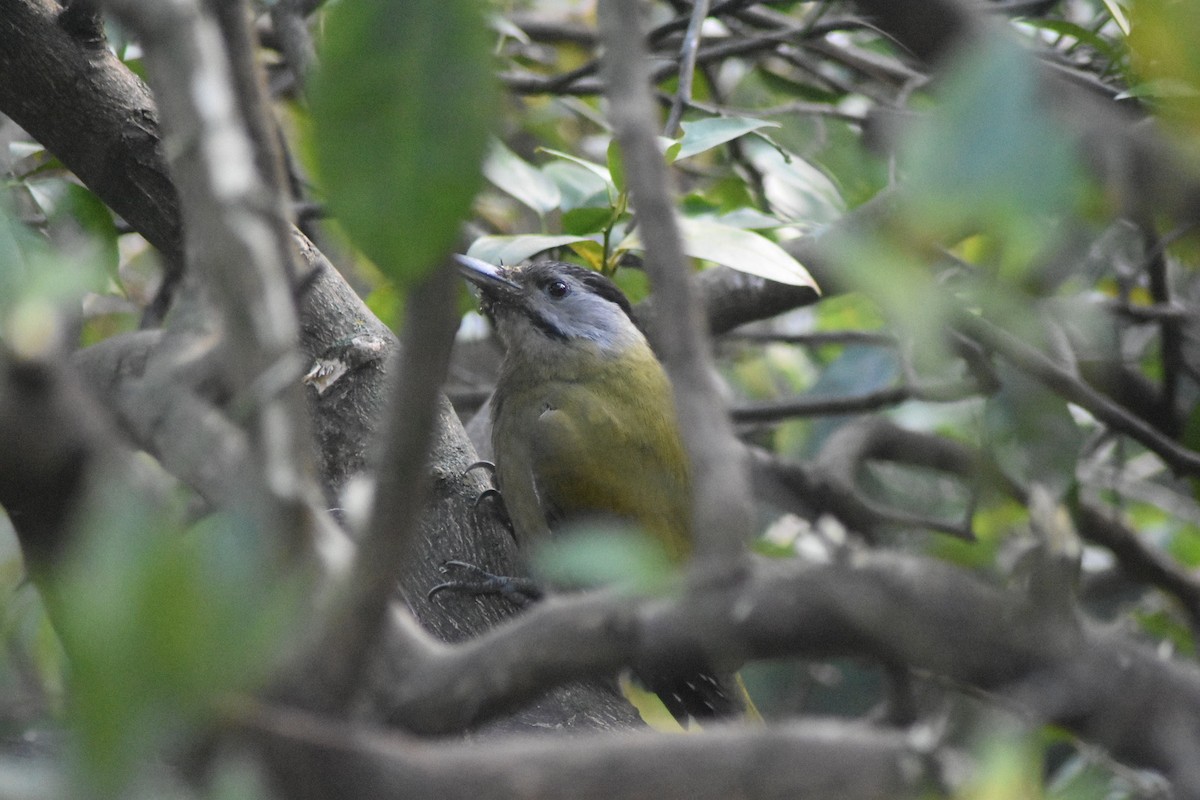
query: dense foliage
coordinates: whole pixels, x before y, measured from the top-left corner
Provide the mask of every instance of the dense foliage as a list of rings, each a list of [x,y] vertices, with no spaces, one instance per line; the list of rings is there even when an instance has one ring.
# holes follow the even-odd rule
[[[653,293],[650,236],[613,127],[621,94],[602,63],[619,49],[590,1],[242,3],[109,3],[0,0],[0,169],[0,506],[0,582],[6,646],[0,659],[0,793],[227,797],[403,795],[405,785],[444,795],[568,796],[556,774],[582,796],[638,796],[638,788],[529,746],[524,760],[447,748],[436,762],[415,739],[384,739],[383,727],[420,734],[462,732],[529,705],[513,729],[580,725],[618,742],[635,724],[588,694],[528,704],[542,689],[509,674],[502,644],[460,663],[408,632],[395,599],[438,637],[452,642],[512,617],[513,636],[534,636],[504,600],[432,602],[426,595],[441,562],[471,552],[513,567],[508,534],[471,501],[485,484],[458,420],[436,404],[439,388],[468,422],[489,395],[499,353],[444,264],[454,246],[497,264],[551,255],[613,276],[652,336],[673,325]],[[737,774],[702,748],[763,756],[763,773],[787,761],[768,745],[818,716],[843,721],[825,742],[846,761],[791,745],[847,784],[845,797],[1200,797],[1200,678],[1195,663],[1200,597],[1200,361],[1196,222],[1200,217],[1200,6],[1185,0],[1006,2],[668,2],[642,3],[661,152],[670,172],[680,240],[699,287],[742,462],[754,479],[755,554],[782,571],[774,592],[796,589],[772,619],[755,617],[771,566],[730,590],[751,611],[713,635],[689,632],[705,603],[629,607],[621,595],[604,618],[666,631],[739,663],[768,727],[603,751],[632,776],[650,759],[680,796],[720,796],[715,773]],[[669,566],[641,540],[580,538],[522,561],[583,583],[659,586]],[[656,655],[650,643],[565,637],[586,600],[556,616],[568,653],[528,672],[560,684]],[[806,784],[761,775],[744,785],[747,796],[775,796]],[[445,308],[466,319],[448,368]],[[374,509],[360,509],[364,471],[381,487]],[[486,413],[470,423],[475,447],[487,452]],[[70,92],[113,110],[112,126]],[[321,250],[365,300],[354,302]],[[175,188],[161,198],[143,168]],[[309,753],[327,768],[320,780],[307,773]]]

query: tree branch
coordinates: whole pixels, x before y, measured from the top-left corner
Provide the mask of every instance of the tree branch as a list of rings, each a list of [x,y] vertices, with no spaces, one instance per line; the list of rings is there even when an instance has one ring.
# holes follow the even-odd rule
[[[906,735],[837,722],[798,723],[769,728],[714,728],[697,737],[645,732],[615,736],[515,737],[489,744],[425,742],[281,709],[259,707],[241,715],[239,723],[267,755],[283,793],[298,800],[321,800],[333,796],[350,800],[391,796],[401,789],[408,797],[479,798],[605,800],[678,797],[719,800],[738,797],[838,798],[842,800],[872,800],[916,796],[921,785],[933,782],[931,765]]]
[[[167,269],[163,291],[168,295],[181,276],[182,237],[177,195],[161,151],[157,109],[147,87],[100,42],[78,40],[68,29],[56,24],[57,14],[74,14],[47,0],[0,0],[0,110],[33,136],[164,255]],[[160,318],[166,307],[153,309]]]
[[[1191,755],[1200,745],[1200,731],[1191,723],[1200,713],[1200,673],[1193,666],[1163,659],[1152,649],[1056,612],[1030,605],[1022,594],[995,590],[964,571],[934,560],[863,552],[841,563],[816,565],[791,561],[757,565],[733,591],[636,602],[627,597],[595,595],[551,600],[478,639],[450,648],[429,649],[393,698],[395,711],[415,730],[429,733],[453,731],[478,716],[496,713],[552,683],[614,668],[614,652],[629,664],[660,659],[680,665],[694,651],[734,653],[747,658],[851,656],[902,664],[1010,699],[1032,719],[1059,724],[1131,764],[1163,771],[1184,797],[1200,791],[1200,767]]]
[[[1200,474],[1200,454],[1178,444],[1141,419],[1133,415],[1065,370],[1039,351],[978,316],[964,312],[956,315],[954,326],[987,349],[995,352],[1063,398],[1079,406],[1115,430],[1129,436],[1155,453],[1176,472],[1191,475]]]

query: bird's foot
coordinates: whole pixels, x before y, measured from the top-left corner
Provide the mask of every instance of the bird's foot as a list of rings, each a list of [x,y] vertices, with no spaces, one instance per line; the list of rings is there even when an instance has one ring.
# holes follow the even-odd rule
[[[441,565],[440,572],[448,577],[447,580],[431,588],[427,594],[429,599],[444,591],[459,592],[472,595],[495,595],[503,597],[517,605],[523,607],[542,598],[544,593],[532,580],[525,578],[494,575],[473,564],[457,560],[448,560]],[[456,572],[456,577],[449,577]]]

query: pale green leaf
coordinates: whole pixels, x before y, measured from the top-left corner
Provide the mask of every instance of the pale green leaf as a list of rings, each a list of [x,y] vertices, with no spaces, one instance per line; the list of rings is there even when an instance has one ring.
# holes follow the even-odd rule
[[[607,167],[595,163],[562,151],[546,148],[540,148],[541,151],[584,168],[603,180],[612,193],[616,193],[616,185],[613,176]]]
[[[517,264],[547,250],[583,241],[592,241],[591,237],[566,235],[515,235],[511,236],[484,236],[474,241],[468,250],[467,255],[496,265]]]
[[[558,208],[563,198],[557,184],[538,169],[526,162],[497,140],[493,140],[483,165],[483,172],[486,178],[496,186],[542,216]]]
[[[1114,21],[1125,36],[1129,35],[1131,31],[1131,27],[1128,19],[1118,3],[1114,0],[1102,0]]]
[[[795,154],[785,154],[771,144],[755,137],[744,141],[743,152],[762,174],[765,193],[773,211],[784,219],[809,225],[827,224],[839,218],[845,210],[845,203],[838,189],[822,171]]]
[[[580,208],[600,208],[611,209],[610,200],[610,186],[606,179],[597,175],[591,170],[565,160],[556,160],[548,163],[540,169],[545,175],[555,182],[561,193],[561,208],[565,212]]]
[[[557,586],[587,587],[610,586],[622,589],[647,591],[661,586],[675,572],[669,556],[659,541],[631,529],[603,527],[594,525],[579,525],[558,535],[535,551],[533,559],[535,570]]]
[[[814,279],[802,265],[774,242],[754,232],[723,224],[710,219],[681,218],[679,222],[685,253],[691,257],[714,262],[743,272],[788,285],[807,286],[818,292],[820,291]],[[619,249],[641,249],[640,237],[636,231],[621,243]]]
[[[679,149],[673,160],[679,160],[693,156],[759,129],[770,127],[780,127],[779,123],[766,120],[741,117],[714,117],[682,123],[683,134],[679,142]]]

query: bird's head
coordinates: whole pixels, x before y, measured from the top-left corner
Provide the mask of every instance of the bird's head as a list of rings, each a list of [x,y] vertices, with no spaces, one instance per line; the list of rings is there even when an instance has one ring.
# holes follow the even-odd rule
[[[545,261],[518,266],[498,267],[475,258],[455,255],[460,272],[481,290],[481,311],[491,320],[509,350],[516,348],[532,356],[552,353],[565,347],[571,349],[582,347],[608,355],[619,354],[634,346],[645,347],[645,339],[632,321],[629,301],[614,283],[597,272],[563,262]]]

